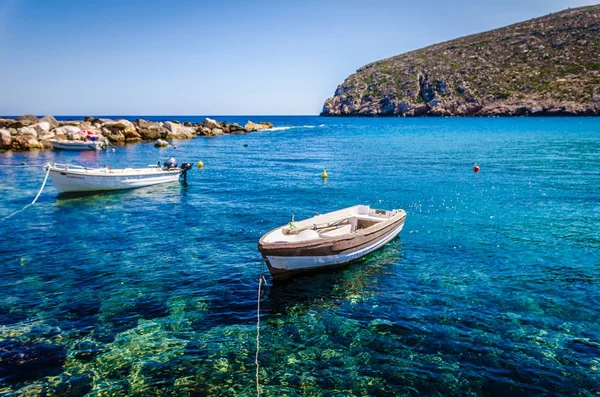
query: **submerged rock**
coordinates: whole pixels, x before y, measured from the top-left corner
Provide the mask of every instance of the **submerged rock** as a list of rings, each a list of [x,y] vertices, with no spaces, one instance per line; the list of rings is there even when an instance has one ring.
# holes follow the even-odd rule
[[[66,354],[63,347],[50,344],[39,344],[23,342],[15,340],[5,340],[0,342],[0,377],[5,381],[14,382],[39,378],[45,376],[56,375],[62,372],[62,368],[66,359]]]

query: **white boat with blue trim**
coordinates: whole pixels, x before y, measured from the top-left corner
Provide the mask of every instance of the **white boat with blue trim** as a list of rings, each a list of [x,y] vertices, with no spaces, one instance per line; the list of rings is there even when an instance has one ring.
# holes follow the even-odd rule
[[[54,149],[79,151],[86,150],[106,150],[108,146],[108,141],[106,140],[87,141],[71,140],[56,140],[52,139],[48,140],[52,145]]]
[[[297,222],[293,221],[266,234],[259,241],[258,247],[274,279],[284,279],[302,273],[334,268],[346,265],[380,248],[396,237],[403,228],[407,212],[401,209],[387,210],[373,209],[364,205],[357,205]]]
[[[133,168],[113,169],[107,166],[99,168],[89,168],[81,166],[56,163],[48,163],[45,167],[55,187],[62,192],[88,192],[130,189],[178,181],[180,177],[186,178],[187,172],[191,167],[191,163],[183,163],[180,169],[174,159],[166,160],[164,167],[154,165],[143,168]]]

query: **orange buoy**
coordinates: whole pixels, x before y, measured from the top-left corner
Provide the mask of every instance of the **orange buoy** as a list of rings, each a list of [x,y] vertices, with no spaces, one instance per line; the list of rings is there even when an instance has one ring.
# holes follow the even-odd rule
[[[480,166],[477,164],[476,163],[473,167],[473,171],[476,173],[478,173],[480,170]]]

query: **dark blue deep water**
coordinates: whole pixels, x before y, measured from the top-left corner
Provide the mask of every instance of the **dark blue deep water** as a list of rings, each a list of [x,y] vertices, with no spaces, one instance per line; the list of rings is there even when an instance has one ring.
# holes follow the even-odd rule
[[[156,149],[151,142],[116,148],[116,152],[62,152],[0,153],[0,218],[31,202],[42,182],[44,162],[54,161],[111,167],[144,166],[170,157],[206,165],[190,172],[188,185],[172,184],[116,193],[61,197],[50,182],[36,205],[0,223],[0,395],[111,396],[255,396],[255,370],[257,294],[259,275],[265,269],[256,247],[261,235],[283,223],[356,204],[369,204],[382,209],[404,208],[409,215],[400,237],[373,254],[341,271],[297,278],[285,283],[273,283],[267,272],[261,303],[260,389],[264,396],[355,396],[599,395],[600,387],[600,118],[444,119],[348,119],[305,117],[250,117],[255,121],[274,121],[276,130],[175,142],[178,148]],[[248,118],[218,117],[222,120],[245,122]],[[471,171],[474,162],[482,166],[479,175]],[[319,177],[325,168],[330,176],[326,183]]]

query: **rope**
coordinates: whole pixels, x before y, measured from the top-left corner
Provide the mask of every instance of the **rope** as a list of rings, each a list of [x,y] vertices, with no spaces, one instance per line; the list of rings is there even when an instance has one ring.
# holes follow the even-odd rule
[[[10,218],[16,214],[21,212],[23,211],[34,204],[35,204],[43,190],[47,181],[49,175],[50,169],[50,167],[48,167],[44,180],[40,189],[32,202],[21,209],[3,218],[3,220],[9,219]]]
[[[265,283],[266,285],[266,281],[262,273],[260,274],[259,281],[258,293],[257,306],[257,325],[256,348],[255,362],[256,368],[256,385],[257,397],[260,397],[259,370],[259,363],[258,361],[260,345],[260,310],[261,290],[262,284]]]

